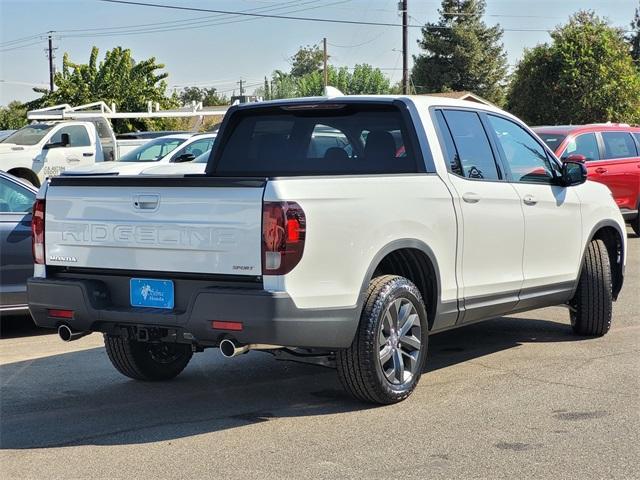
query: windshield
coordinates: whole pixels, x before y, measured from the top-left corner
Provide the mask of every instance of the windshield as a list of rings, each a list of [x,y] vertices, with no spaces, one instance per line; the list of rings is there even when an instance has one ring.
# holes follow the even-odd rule
[[[2,143],[4,143],[28,146],[36,144],[45,137],[48,132],[53,128],[53,125],[45,124],[33,124],[24,127],[5,138]]]
[[[120,157],[118,161],[123,162],[154,162],[159,160],[171,152],[187,140],[183,138],[167,137],[162,137],[150,141],[140,146]]]
[[[560,134],[538,133],[538,135],[547,145],[553,152],[556,152],[558,147],[563,141],[566,137],[566,135]]]

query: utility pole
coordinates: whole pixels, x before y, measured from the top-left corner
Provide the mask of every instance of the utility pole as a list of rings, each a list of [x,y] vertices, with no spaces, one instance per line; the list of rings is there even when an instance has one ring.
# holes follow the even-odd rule
[[[53,92],[54,88],[54,55],[53,53],[55,49],[53,47],[53,40],[52,36],[54,32],[49,30],[48,35],[48,50],[49,72],[49,79],[50,91]]]
[[[328,84],[328,80],[327,59],[327,40],[325,36],[323,39],[323,69],[324,87],[326,88]]]
[[[239,92],[241,97],[244,96],[243,80],[241,78],[238,83],[239,85]]]
[[[402,91],[405,95],[409,93],[409,85],[408,62],[408,9],[407,0],[401,0],[402,16],[402,46],[403,66],[402,87]]]

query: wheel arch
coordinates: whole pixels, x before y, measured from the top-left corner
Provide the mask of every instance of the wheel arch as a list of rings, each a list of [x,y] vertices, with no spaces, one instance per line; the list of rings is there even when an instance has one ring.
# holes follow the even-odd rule
[[[21,178],[28,181],[34,185],[35,187],[40,188],[41,184],[40,180],[37,175],[34,171],[28,168],[24,167],[17,167],[9,170],[6,172],[16,177]]]
[[[384,274],[394,274],[402,276],[412,281],[421,293],[424,299],[426,306],[429,328],[432,329],[440,304],[441,279],[437,260],[433,251],[426,243],[416,239],[400,239],[391,242],[378,251],[371,261],[362,283],[361,291],[358,308],[358,319],[363,308],[369,282],[376,276]]]
[[[612,287],[613,299],[616,300],[624,282],[624,259],[626,255],[624,237],[627,234],[621,228],[619,224],[613,220],[605,219],[597,223],[592,229],[583,249],[580,268],[574,289],[574,294],[584,267],[584,262],[586,250],[590,242],[597,239],[602,240],[607,248],[612,276]]]

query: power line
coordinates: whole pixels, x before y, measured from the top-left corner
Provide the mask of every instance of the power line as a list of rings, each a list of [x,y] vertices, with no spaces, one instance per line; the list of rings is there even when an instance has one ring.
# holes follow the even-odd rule
[[[35,42],[9,48],[5,48],[0,50],[0,53],[8,52],[9,51],[16,50],[29,47],[40,44],[45,40],[41,39]]]
[[[151,33],[158,33],[185,30],[192,30],[198,28],[205,28],[214,26],[245,22],[259,19],[262,17],[242,18],[233,20],[234,17],[241,17],[246,15],[230,14],[232,15],[220,15],[220,17],[228,17],[219,20],[209,21],[201,25],[187,24],[168,28],[164,27],[158,28],[151,28],[140,30],[136,29],[127,31],[86,33],[78,33],[66,34],[63,30],[58,38],[74,38],[110,36],[118,36],[137,35]],[[327,3],[318,5],[318,1],[309,0],[305,2],[295,2],[299,6],[313,4],[313,6],[309,6],[288,11],[284,13],[295,13],[334,5],[347,2],[351,0],[339,0],[331,3]],[[293,7],[292,4],[289,8]]]
[[[215,13],[275,19],[303,21],[340,24],[353,25],[385,26],[388,27],[402,27],[402,24],[383,22],[375,22],[335,19],[315,17],[306,17],[283,15],[242,12],[181,6],[175,5],[159,4],[144,2],[139,2],[128,0],[97,0],[99,1],[109,3],[169,9],[177,10]],[[518,31],[534,31],[547,32],[550,30],[544,29],[511,29]],[[424,25],[407,25],[407,27],[416,28],[422,28]],[[435,27],[434,28],[448,29],[451,27]]]

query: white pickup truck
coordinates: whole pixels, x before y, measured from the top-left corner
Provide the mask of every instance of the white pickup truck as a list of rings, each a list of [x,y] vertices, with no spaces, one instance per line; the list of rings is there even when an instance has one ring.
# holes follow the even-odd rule
[[[233,107],[225,118],[203,175],[115,177],[55,177],[40,190],[35,206],[33,226],[35,274],[28,284],[29,307],[38,326],[56,328],[63,340],[72,340],[93,331],[103,332],[108,356],[122,374],[138,380],[167,380],[181,373],[195,352],[215,346],[228,358],[250,350],[265,350],[281,358],[295,359],[335,367],[345,388],[360,400],[383,404],[401,401],[413,391],[425,367],[428,335],[497,316],[554,305],[567,305],[573,329],[579,335],[602,336],[611,328],[612,304],[623,285],[626,249],[625,223],[606,186],[586,181],[585,165],[568,161],[562,164],[529,128],[509,114],[489,106],[434,97],[346,96],[269,102]]]
[[[149,141],[149,139],[135,139],[117,140],[109,122],[103,118],[96,118],[86,121],[60,121],[32,123],[16,131],[0,142],[0,169],[28,181],[37,187],[48,177],[55,176],[68,169],[91,166],[104,161],[114,160]]]

